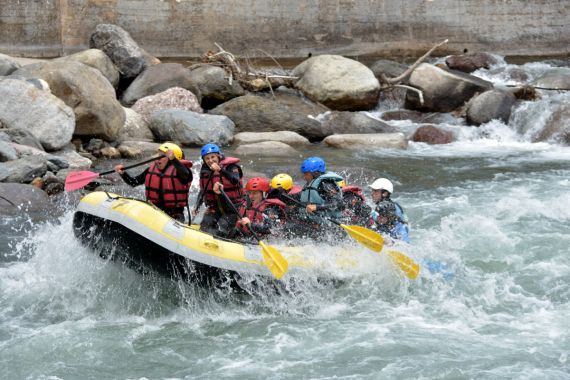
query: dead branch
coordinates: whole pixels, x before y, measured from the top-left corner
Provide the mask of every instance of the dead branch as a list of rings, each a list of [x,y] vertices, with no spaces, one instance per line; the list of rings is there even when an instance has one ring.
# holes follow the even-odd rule
[[[392,87],[402,88],[413,91],[417,93],[420,101],[420,104],[423,105],[424,103],[423,92],[420,90],[414,87],[406,85],[400,84],[396,84]]]

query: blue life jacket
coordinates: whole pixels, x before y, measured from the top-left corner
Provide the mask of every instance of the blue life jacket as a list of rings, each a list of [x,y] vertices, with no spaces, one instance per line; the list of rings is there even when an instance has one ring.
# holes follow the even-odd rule
[[[373,210],[372,217],[373,221],[381,232],[388,233],[392,238],[402,240],[410,244],[409,235],[408,219],[403,209],[399,204],[395,202],[390,199],[386,199],[379,203],[374,211]],[[393,205],[393,215],[396,218],[387,225],[383,224],[377,224],[377,219],[380,214],[377,210],[379,210],[379,205],[384,202],[389,202],[390,205]]]

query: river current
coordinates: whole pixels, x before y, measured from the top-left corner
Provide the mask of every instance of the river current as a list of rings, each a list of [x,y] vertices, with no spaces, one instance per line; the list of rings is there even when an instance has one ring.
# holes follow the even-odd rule
[[[260,288],[241,294],[230,289],[204,289],[182,281],[141,275],[115,262],[103,260],[75,240],[71,225],[77,194],[66,195],[57,210],[49,215],[20,215],[0,221],[0,379],[390,379],[570,379],[570,330],[567,319],[570,314],[570,148],[551,143],[531,143],[531,136],[518,133],[521,124],[543,123],[552,111],[551,101],[570,102],[570,92],[544,92],[542,101],[518,104],[508,125],[495,121],[481,127],[456,126],[460,138],[452,144],[431,146],[412,142],[407,150],[341,151],[315,146],[290,159],[249,157],[242,162],[246,172],[270,176],[285,170],[301,180],[298,166],[304,156],[319,155],[326,159],[328,169],[342,173],[350,184],[364,186],[380,175],[392,179],[395,185],[394,199],[404,207],[411,222],[411,246],[401,249],[423,265],[419,278],[412,282],[385,261],[381,271],[347,277],[343,283],[331,285],[307,279],[296,286],[296,291],[277,293]],[[511,79],[482,70],[474,74],[505,84],[513,84]],[[535,76],[552,65],[544,62],[521,66]],[[390,122],[405,131],[413,125],[408,121]],[[382,106],[370,115],[376,117],[393,106]],[[186,150],[188,158],[197,160],[198,150]],[[327,252],[327,245],[315,245],[311,249]],[[357,248],[362,257],[373,254]],[[141,188],[129,193],[143,196]],[[123,187],[114,190],[128,193]]]

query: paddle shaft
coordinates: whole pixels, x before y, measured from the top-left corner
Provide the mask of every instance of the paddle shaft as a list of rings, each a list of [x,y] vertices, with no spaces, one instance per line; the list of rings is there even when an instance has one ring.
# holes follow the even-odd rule
[[[148,160],[124,167],[124,171],[125,170],[137,167],[153,161],[157,159],[159,157],[157,156],[153,157],[148,159]],[[98,173],[100,176],[103,175],[111,174],[115,172],[114,168],[113,170],[110,170]]]

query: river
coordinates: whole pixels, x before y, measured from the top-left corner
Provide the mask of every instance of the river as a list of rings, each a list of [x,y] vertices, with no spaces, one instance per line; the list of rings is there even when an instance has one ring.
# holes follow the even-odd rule
[[[7,379],[354,379],[570,379],[570,331],[567,319],[570,314],[570,148],[548,143],[531,143],[531,137],[517,132],[521,123],[543,123],[552,100],[570,102],[570,93],[545,93],[542,101],[518,105],[510,126],[496,121],[480,128],[458,126],[460,139],[452,144],[431,146],[412,143],[407,151],[380,150],[363,152],[341,151],[312,146],[302,156],[319,155],[325,158],[329,169],[344,173],[350,184],[365,185],[380,176],[387,176],[395,183],[394,199],[404,207],[410,219],[412,245],[405,252],[424,265],[419,278],[412,282],[387,265],[381,274],[355,276],[335,285],[307,281],[294,292],[278,294],[261,289],[243,294],[227,289],[203,289],[184,282],[152,276],[142,276],[114,262],[105,261],[79,244],[70,228],[77,197],[71,194],[52,215],[21,215],[0,221],[0,378]],[[288,170],[300,183],[299,158],[247,158],[243,162],[246,171],[269,175]],[[548,62],[521,66],[534,73],[549,68]],[[496,82],[513,83],[506,78],[482,72],[475,73]],[[199,156],[195,148],[185,152],[193,160]],[[410,122],[394,122],[405,131]],[[378,117],[387,107],[380,108],[370,114]]]

